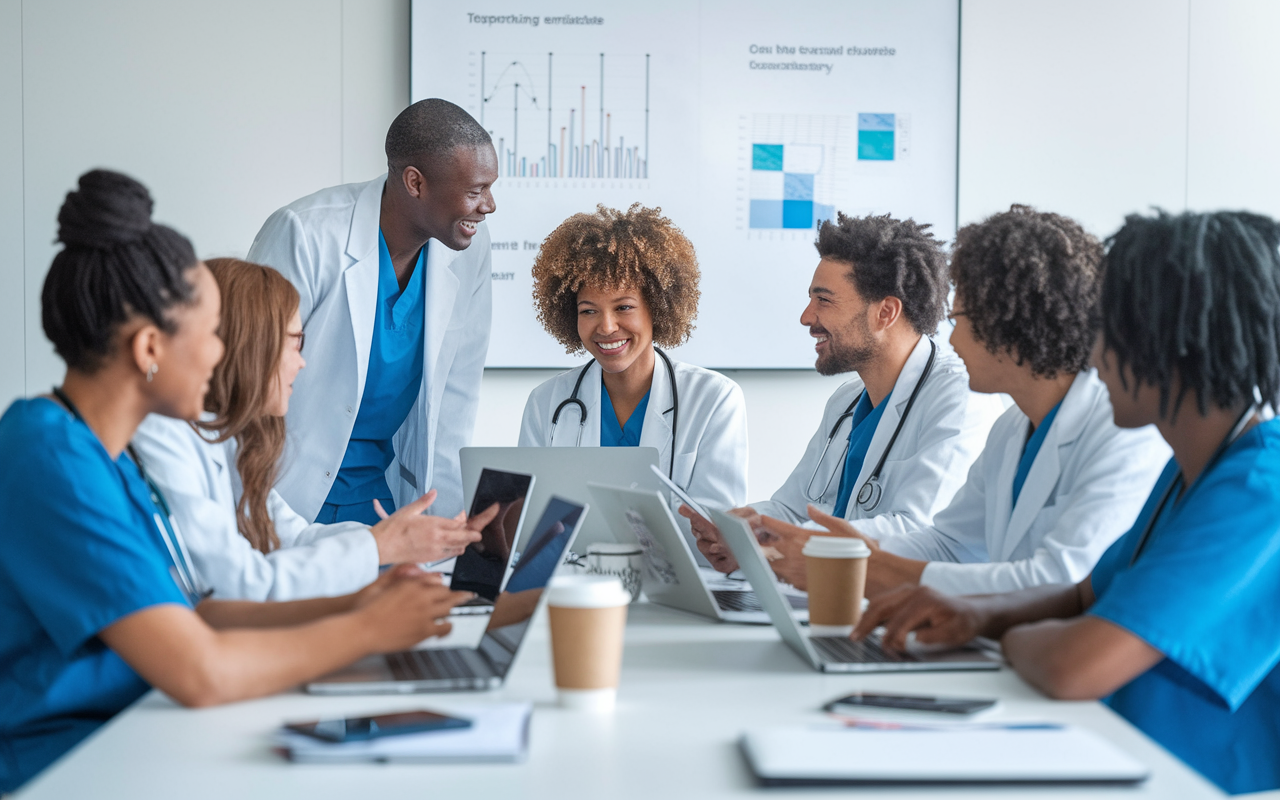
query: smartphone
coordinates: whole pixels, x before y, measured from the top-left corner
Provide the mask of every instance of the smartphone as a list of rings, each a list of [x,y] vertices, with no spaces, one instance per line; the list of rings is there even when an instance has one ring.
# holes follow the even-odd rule
[[[469,728],[472,724],[471,720],[425,710],[411,711],[363,717],[286,724],[284,729],[331,742],[353,742],[388,736],[432,731]]]
[[[855,714],[869,707],[968,715],[991,708],[997,703],[996,699],[951,698],[909,695],[895,695],[864,692],[857,692],[831,701],[822,708],[826,711],[841,714]]]

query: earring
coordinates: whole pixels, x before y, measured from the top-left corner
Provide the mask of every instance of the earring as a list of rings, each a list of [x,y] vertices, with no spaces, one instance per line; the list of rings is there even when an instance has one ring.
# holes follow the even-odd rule
[[[146,379],[148,383],[152,382],[155,375],[158,371],[158,365],[153,362],[150,366],[147,372]]]

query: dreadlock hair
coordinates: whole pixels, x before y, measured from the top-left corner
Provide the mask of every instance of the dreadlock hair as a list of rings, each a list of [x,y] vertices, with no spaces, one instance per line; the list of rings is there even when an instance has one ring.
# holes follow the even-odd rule
[[[489,133],[464,109],[444,99],[432,98],[419,101],[405,108],[390,125],[385,142],[385,148],[390,174],[397,175],[410,165],[427,175],[433,174],[432,167],[445,159],[456,148],[461,146],[480,147],[493,145]]]
[[[1174,216],[1159,210],[1153,216],[1129,215],[1123,227],[1109,239],[1101,301],[1104,346],[1116,356],[1122,377],[1127,366],[1135,380],[1134,393],[1144,383],[1160,388],[1160,416],[1167,415],[1171,398],[1175,417],[1186,394],[1193,393],[1200,414],[1208,413],[1210,405],[1226,409],[1252,402],[1259,393],[1262,401],[1274,405],[1280,393],[1280,226],[1274,219],[1247,212],[1183,213]]]
[[[976,339],[993,354],[1010,353],[1019,365],[1027,364],[1035,376],[1052,379],[1060,373],[1074,374],[1086,370],[1100,324],[1098,301],[1102,280],[1101,263],[1103,252],[1101,243],[1070,218],[1016,204],[1008,210],[959,229],[951,260],[951,277]]]
[[[935,333],[944,313],[949,287],[947,264],[941,242],[932,235],[929,224],[918,224],[913,219],[899,220],[888,215],[853,217],[838,213],[836,222],[825,220],[819,229],[815,245],[821,258],[839,261],[850,266],[848,276],[862,299],[872,304],[892,295],[901,301],[905,319],[918,334],[927,335]]]
[[[58,240],[66,246],[55,257],[43,285],[41,298],[43,330],[69,368],[92,374],[114,352],[116,330],[129,319],[142,316],[167,333],[175,332],[175,325],[165,314],[171,307],[192,302],[194,290],[184,273],[198,262],[190,241],[176,231],[151,221],[153,202],[146,187],[128,176],[107,170],[91,170],[80,177],[77,189],[68,193],[58,215]]]

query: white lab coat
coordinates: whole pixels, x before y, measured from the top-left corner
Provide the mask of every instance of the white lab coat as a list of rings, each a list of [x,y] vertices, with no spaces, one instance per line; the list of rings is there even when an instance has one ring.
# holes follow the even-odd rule
[[[300,292],[308,365],[296,379],[287,420],[289,437],[277,490],[293,509],[309,520],[315,520],[337,475],[349,441],[364,390],[375,321],[379,267],[379,220],[385,175],[370,182],[332,187],[301,199],[271,214],[248,252],[248,259],[278,269]],[[416,402],[393,440],[396,457],[387,470],[387,482],[399,507],[435,487],[439,494],[429,513],[451,517],[463,509],[459,449],[469,443],[475,421],[480,385],[489,340],[492,302],[490,238],[483,223],[465,251],[453,251],[435,239],[428,242],[425,266],[424,361],[422,382]]]
[[[673,480],[697,502],[716,509],[736,508],[746,502],[748,446],[745,403],[741,388],[725,375],[673,360],[679,403]],[[578,394],[587,409],[586,425],[581,427],[577,405],[565,405],[553,434],[551,420],[558,405],[570,397],[582,367],[578,367],[555,376],[533,389],[526,403],[519,439],[520,446],[576,446],[581,429],[581,447],[595,447],[600,445],[601,370],[597,363],[590,366]],[[659,450],[658,466],[665,474],[672,465],[672,395],[669,376],[661,357],[657,357],[639,445]]]
[[[933,370],[923,386],[880,473],[882,497],[877,507],[867,512],[857,501],[858,490],[869,478],[887,446],[930,355],[930,338],[922,336],[900,373],[878,423],[859,474],[845,516],[852,521],[876,518],[885,532],[909,530],[928,525],[936,513],[947,506],[964,481],[965,474],[979,454],[989,430],[1004,408],[998,396],[970,392],[968,375],[962,361],[950,351],[939,347]],[[808,523],[806,505],[811,503],[828,514],[833,511],[839,490],[849,432],[849,420],[844,421],[823,458],[823,449],[838,418],[863,391],[862,379],[856,377],[839,387],[829,400],[821,422],[797,467],[770,500],[751,504],[759,513],[799,524]],[[812,491],[822,494],[811,500],[807,492],[812,477]]]
[[[950,594],[998,593],[1051,583],[1076,583],[1088,575],[1105,550],[1131,527],[1172,452],[1153,426],[1125,430],[1115,426],[1107,389],[1092,369],[1076,376],[1036,455],[1015,506],[1012,501],[1014,477],[1029,435],[1029,418],[1016,406],[1010,407],[993,426],[984,449],[951,504],[935,516],[932,525],[903,533],[890,533],[874,519],[858,529],[878,540],[888,552],[928,561],[920,583]]]
[[[367,525],[350,522],[327,525],[311,524],[294,512],[274,489],[269,495],[267,508],[280,541],[280,548],[264,556],[239,532],[234,511],[242,489],[235,466],[236,442],[212,443],[184,421],[152,414],[139,427],[132,442],[147,472],[161,490],[170,507],[202,591],[213,590],[213,598],[277,601],[346,594],[365,586],[377,577],[379,564],[377,545]]]

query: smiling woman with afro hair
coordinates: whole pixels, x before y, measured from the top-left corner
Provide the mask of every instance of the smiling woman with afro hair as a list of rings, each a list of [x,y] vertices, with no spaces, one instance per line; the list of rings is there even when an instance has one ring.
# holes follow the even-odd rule
[[[538,319],[550,335],[570,353],[591,356],[586,364],[563,373],[536,387],[527,400],[520,435],[520,446],[646,446],[659,450],[658,466],[697,501],[711,507],[734,508],[746,502],[747,435],[745,405],[740,387],[724,375],[677,361],[659,348],[685,345],[693,331],[699,297],[700,274],[693,244],[661,210],[633,205],[625,212],[600,205],[595,213],[575,214],[548,235],[533,265],[533,297]]]

